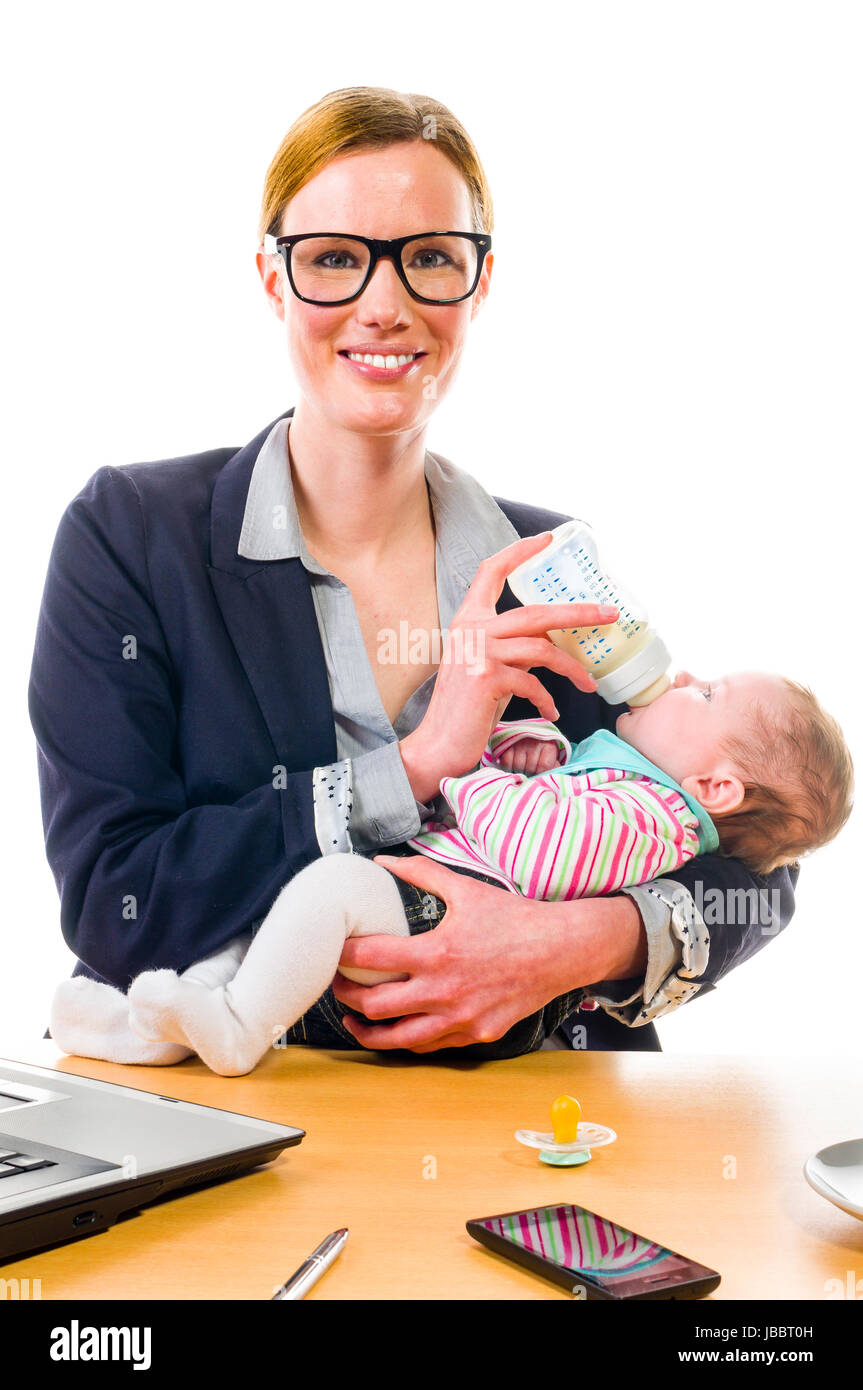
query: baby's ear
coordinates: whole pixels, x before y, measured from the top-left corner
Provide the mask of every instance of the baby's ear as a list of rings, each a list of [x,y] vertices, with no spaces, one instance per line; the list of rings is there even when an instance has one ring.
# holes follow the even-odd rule
[[[714,816],[728,815],[742,806],[745,794],[745,788],[741,779],[732,773],[717,774],[694,775],[684,779],[680,784],[684,790],[702,805],[709,815]]]

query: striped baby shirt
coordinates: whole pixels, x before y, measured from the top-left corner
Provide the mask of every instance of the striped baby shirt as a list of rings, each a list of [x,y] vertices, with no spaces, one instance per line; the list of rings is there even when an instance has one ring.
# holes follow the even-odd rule
[[[408,842],[414,849],[449,866],[467,868],[488,875],[513,892],[530,899],[565,900],[612,893],[674,871],[697,854],[714,851],[719,843],[715,825],[699,803],[670,777],[622,739],[602,729],[572,747],[556,727],[542,718],[497,724],[477,770],[462,776],[442,778],[440,790],[448,809],[439,820],[430,821]],[[508,772],[499,766],[500,756],[526,735],[555,743],[561,766],[536,775]]]

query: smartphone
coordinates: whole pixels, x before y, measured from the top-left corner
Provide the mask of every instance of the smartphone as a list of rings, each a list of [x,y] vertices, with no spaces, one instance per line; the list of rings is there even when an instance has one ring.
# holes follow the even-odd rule
[[[556,1205],[468,1221],[465,1226],[472,1237],[495,1252],[571,1291],[574,1297],[603,1300],[697,1299],[706,1296],[720,1284],[720,1274],[577,1205]]]

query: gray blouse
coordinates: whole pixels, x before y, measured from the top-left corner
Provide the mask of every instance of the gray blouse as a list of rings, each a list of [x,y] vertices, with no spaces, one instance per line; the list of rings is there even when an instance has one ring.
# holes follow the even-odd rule
[[[423,820],[443,810],[442,799],[426,805],[415,800],[399,752],[398,741],[418,726],[426,712],[436,676],[433,672],[407,701],[392,724],[382,706],[349,587],[313,559],[305,545],[294,499],[288,449],[289,418],[277,421],[260,450],[250,483],[237,553],[258,562],[299,557],[308,574],[325,657],[334,716],[338,762],[313,771],[314,817],[320,853],[352,851],[375,854],[416,834]],[[611,1015],[632,1026],[645,1024],[672,1010],[700,988],[698,979],[707,965],[708,943],[692,941],[709,935],[689,930],[698,916],[693,899],[684,886],[666,878],[624,890],[636,903],[646,928],[648,960],[644,983],[633,993],[629,982],[607,982],[590,996]],[[425,473],[436,530],[436,581],[439,618],[444,637],[483,559],[520,538],[509,519],[477,481],[441,456],[426,451]]]

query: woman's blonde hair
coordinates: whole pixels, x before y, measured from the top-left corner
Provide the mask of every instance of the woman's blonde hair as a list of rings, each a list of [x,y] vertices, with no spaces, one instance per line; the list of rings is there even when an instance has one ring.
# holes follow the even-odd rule
[[[476,150],[466,130],[448,108],[432,98],[378,87],[352,87],[330,92],[301,115],[288,130],[266,173],[258,229],[259,243],[267,233],[279,236],[283,212],[294,195],[332,160],[341,155],[365,149],[381,149],[397,143],[427,139],[462,173],[470,194],[475,231],[493,231],[493,206],[488,182]]]

